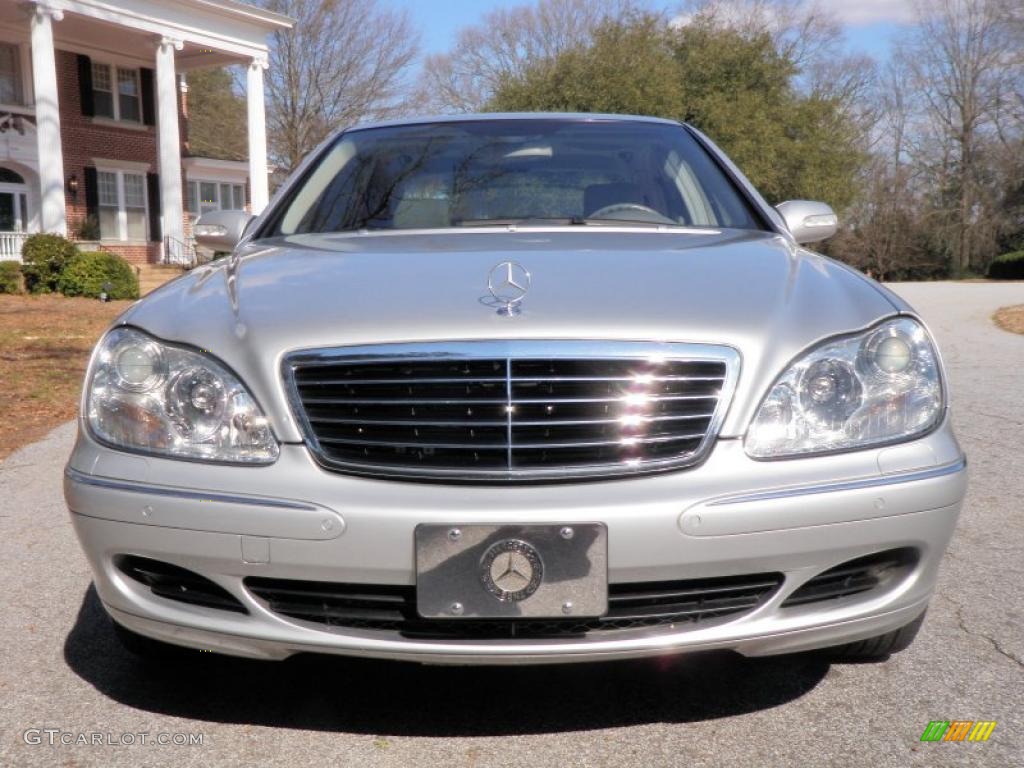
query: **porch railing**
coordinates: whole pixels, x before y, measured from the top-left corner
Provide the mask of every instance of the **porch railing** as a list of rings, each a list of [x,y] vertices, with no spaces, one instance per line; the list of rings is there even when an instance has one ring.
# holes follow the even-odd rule
[[[189,240],[185,241],[180,240],[171,236],[164,236],[164,248],[163,259],[164,263],[190,269],[196,265],[197,261],[196,249],[193,241]]]
[[[22,246],[29,235],[23,232],[0,232],[0,260],[12,260],[21,261]]]

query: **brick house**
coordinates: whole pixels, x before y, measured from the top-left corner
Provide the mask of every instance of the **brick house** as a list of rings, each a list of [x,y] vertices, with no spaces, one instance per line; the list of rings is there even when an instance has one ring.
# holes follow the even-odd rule
[[[0,259],[19,259],[22,240],[32,232],[56,232],[116,253],[135,263],[175,262],[188,258],[191,221],[209,209],[247,208],[260,213],[268,199],[263,79],[268,57],[267,34],[292,26],[290,19],[235,0],[0,0]],[[190,156],[187,138],[187,74],[191,69],[239,64],[247,67],[249,161],[243,162]]]

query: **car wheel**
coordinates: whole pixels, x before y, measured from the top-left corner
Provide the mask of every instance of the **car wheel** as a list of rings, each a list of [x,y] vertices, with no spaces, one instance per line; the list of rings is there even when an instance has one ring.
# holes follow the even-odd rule
[[[115,634],[121,645],[132,654],[144,660],[163,661],[183,658],[190,653],[190,649],[163,642],[137,633],[126,628],[116,622],[112,621]]]
[[[837,660],[860,661],[883,660],[892,654],[904,650],[910,646],[921,628],[926,614],[923,613],[905,626],[881,635],[871,638],[825,649],[824,653]]]

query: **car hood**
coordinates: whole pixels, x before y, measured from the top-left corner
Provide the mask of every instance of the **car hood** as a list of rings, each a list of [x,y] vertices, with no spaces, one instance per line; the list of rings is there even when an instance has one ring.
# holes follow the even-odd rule
[[[155,291],[119,319],[164,339],[187,343],[215,354],[239,374],[266,411],[279,438],[287,442],[302,439],[288,408],[280,372],[281,358],[289,351],[312,347],[418,341],[528,338],[646,340],[725,344],[739,350],[742,362],[737,392],[720,434],[740,436],[768,386],[799,352],[822,338],[861,329],[897,310],[876,285],[852,270],[767,232],[731,232],[523,230],[515,231],[309,235],[246,245],[233,257],[197,269]],[[503,260],[516,261],[530,271],[533,280],[518,317],[499,316],[486,286],[490,269]]]

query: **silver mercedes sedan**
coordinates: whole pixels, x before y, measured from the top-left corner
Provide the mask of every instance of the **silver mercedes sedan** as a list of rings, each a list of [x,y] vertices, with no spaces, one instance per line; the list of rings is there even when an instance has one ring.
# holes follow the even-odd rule
[[[268,660],[316,652],[442,663],[524,663],[586,661],[719,649],[757,656],[824,648],[838,657],[881,658],[908,646],[920,627],[965,494],[965,458],[951,430],[945,375],[933,338],[910,305],[855,270],[801,247],[835,233],[836,217],[827,205],[800,200],[770,207],[729,159],[699,130],[666,120],[594,115],[518,114],[411,120],[355,127],[336,134],[307,159],[258,218],[227,210],[204,215],[195,229],[201,245],[228,254],[162,287],[121,315],[95,348],[85,381],[78,438],[65,472],[65,496],[103,604],[128,648],[156,656],[182,646]]]

